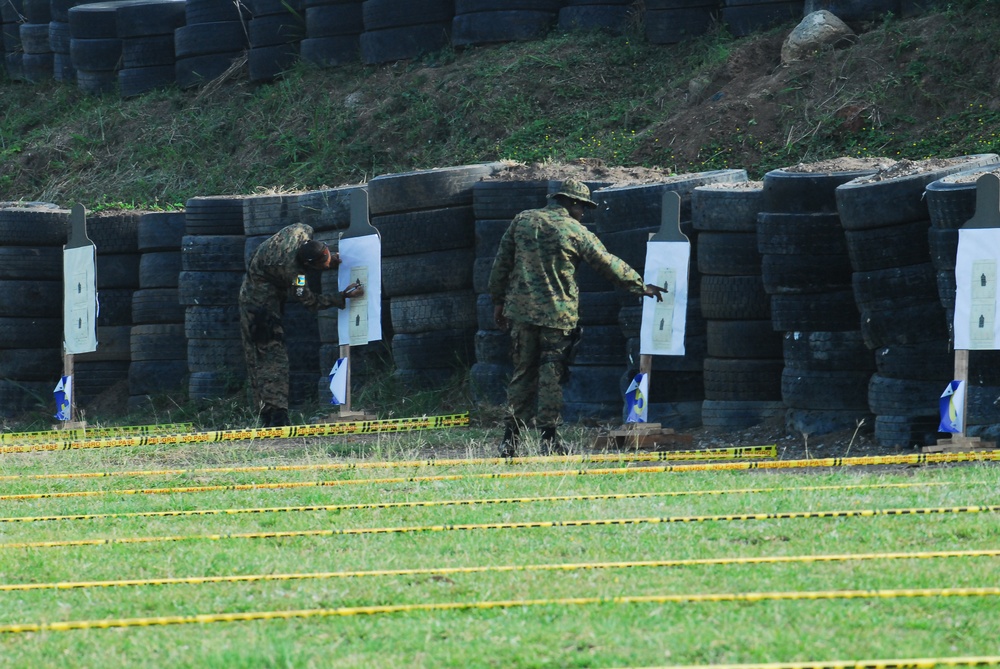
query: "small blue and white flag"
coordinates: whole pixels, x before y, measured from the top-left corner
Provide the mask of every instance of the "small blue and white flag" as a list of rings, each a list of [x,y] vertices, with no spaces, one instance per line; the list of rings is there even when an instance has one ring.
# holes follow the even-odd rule
[[[329,375],[330,381],[330,388],[332,395],[331,404],[338,405],[346,404],[347,392],[347,384],[348,358],[339,358],[335,363]]]
[[[938,431],[952,433],[962,433],[964,429],[963,425],[966,394],[966,385],[964,381],[955,380],[950,382],[940,397],[940,412],[941,420]]]
[[[648,378],[648,374],[641,373],[636,375],[627,390],[625,395],[627,414],[626,422],[646,422],[647,410]]]
[[[71,420],[72,387],[72,376],[62,376],[54,390],[54,395],[57,412],[54,417],[59,420],[63,421],[67,421]]]

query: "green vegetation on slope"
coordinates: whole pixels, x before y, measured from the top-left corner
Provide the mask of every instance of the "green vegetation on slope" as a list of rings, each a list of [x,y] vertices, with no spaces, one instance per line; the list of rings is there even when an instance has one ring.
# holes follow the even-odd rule
[[[993,129],[1000,115],[991,96],[997,66],[998,2],[966,0],[937,14],[903,20],[890,17],[876,25],[858,26],[859,42],[850,48],[824,50],[808,61],[780,66],[780,46],[790,24],[753,38],[733,39],[722,30],[677,46],[649,46],[639,35],[557,34],[543,41],[437,53],[415,62],[318,70],[302,65],[274,84],[252,85],[241,74],[200,91],[169,90],[131,99],[88,97],[69,84],[0,84],[0,200],[80,201],[93,210],[111,207],[171,208],[196,195],[286,191],[361,182],[378,174],[499,159],[566,162],[586,157],[614,165],[658,166],[681,172],[741,166],[757,179],[769,168],[842,155],[883,156],[914,159],[998,150],[1000,143]]]

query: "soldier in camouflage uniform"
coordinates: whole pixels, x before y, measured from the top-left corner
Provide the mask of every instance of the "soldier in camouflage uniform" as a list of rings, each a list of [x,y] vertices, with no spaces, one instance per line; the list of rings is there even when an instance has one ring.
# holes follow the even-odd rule
[[[347,297],[361,297],[364,289],[356,284],[335,295],[315,294],[309,288],[306,281],[306,270],[325,270],[340,266],[340,254],[332,254],[325,243],[313,239],[313,228],[304,224],[293,224],[284,228],[265,241],[252,256],[239,295],[241,333],[250,384],[256,409],[260,410],[261,419],[265,427],[288,425],[289,363],[281,320],[285,302],[291,293],[311,312],[332,307],[344,308]]]
[[[522,429],[533,419],[541,432],[543,452],[566,453],[557,436],[563,402],[561,385],[567,372],[567,357],[579,319],[579,293],[575,277],[576,264],[582,259],[618,287],[662,301],[661,288],[644,284],[640,275],[619,258],[609,253],[601,241],[581,224],[585,207],[596,208],[588,186],[570,178],[554,193],[546,207],[522,212],[515,217],[502,238],[489,281],[496,323],[503,331],[511,327],[511,345],[514,369],[508,389],[509,414],[505,419],[505,433],[500,448],[500,457],[514,457]]]

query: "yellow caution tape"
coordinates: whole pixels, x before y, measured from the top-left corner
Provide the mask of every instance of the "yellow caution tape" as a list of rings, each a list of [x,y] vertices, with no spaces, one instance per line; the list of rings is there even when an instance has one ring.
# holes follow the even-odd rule
[[[441,429],[469,425],[469,413],[442,416],[422,417],[291,426],[268,428],[255,428],[161,435],[152,435],[132,437],[126,436],[103,439],[61,440],[22,446],[10,446],[0,447],[0,453],[20,453],[25,452],[158,445],[171,445],[195,443],[212,443],[243,440],[333,436],[401,432],[426,429]]]
[[[551,456],[528,456],[512,458],[500,458],[436,459],[397,461],[371,461],[305,464],[301,465],[271,465],[204,468],[61,473],[24,475],[20,474],[0,476],[0,481],[122,477],[137,476],[198,475],[228,473],[246,473],[276,471],[348,471],[352,470],[486,465],[507,464],[631,462],[711,460],[738,458],[775,457],[776,446],[760,446],[640,453],[594,454]]]
[[[929,559],[1000,556],[1000,550],[943,551],[813,555],[684,559],[604,562],[423,568],[355,571],[231,575],[196,577],[157,578],[36,583],[0,584],[0,592],[153,586],[168,585],[192,585],[278,581],[336,579],[375,577],[446,575],[494,573],[561,571],[587,571],[646,568],[677,568],[693,566],[720,566],[750,564],[808,563],[912,559]]]
[[[976,451],[953,453],[934,453],[907,455],[805,460],[706,463],[654,466],[518,472],[505,471],[475,474],[464,474],[377,478],[373,479],[341,479],[321,481],[236,484],[158,488],[11,494],[0,496],[0,501],[52,498],[85,497],[111,495],[170,494],[240,490],[287,489],[295,488],[423,482],[538,477],[595,476],[698,471],[725,471],[758,469],[880,465],[895,464],[922,464],[979,461],[995,461],[1000,459],[1000,451]]]
[[[947,588],[778,592],[729,593],[588,597],[428,603],[286,610],[282,611],[249,611],[229,613],[60,621],[55,622],[0,625],[0,633],[13,633],[99,629],[272,620],[284,620],[321,617],[344,617],[381,614],[523,608],[542,606],[574,606],[624,604],[677,604],[735,602],[757,603],[768,601],[815,601],[845,599],[885,599],[959,597],[1000,597],[1000,587]]]
[[[724,489],[708,490],[589,494],[514,498],[490,498],[394,502],[326,504],[270,507],[176,510],[32,516],[0,517],[0,523],[18,523],[81,520],[116,519],[146,517],[185,517],[200,516],[352,510],[492,505],[564,501],[588,501],[693,496],[714,496],[730,494],[746,494],[780,492],[796,492],[830,490],[853,490],[948,486],[956,483],[946,482],[925,482],[862,484],[764,488]],[[963,482],[962,485],[987,485],[987,482]]]
[[[129,426],[119,426],[76,428],[61,430],[53,430],[26,432],[0,433],[0,443],[26,443],[56,439],[62,440],[79,438],[137,435],[185,432],[190,431],[193,427],[193,422],[181,423]]]
[[[819,518],[857,518],[992,512],[1000,511],[1000,505],[976,506],[969,506],[789,512],[626,518],[455,524],[361,528],[277,531],[215,534],[104,538],[4,543],[0,545],[0,549],[47,548],[82,546],[144,544],[204,540],[290,538],[391,534],[407,534],[433,532],[570,527],[591,527],[708,522]]]
[[[965,657],[895,659],[877,659],[837,661],[815,661],[731,664],[695,665],[671,665],[667,667],[646,667],[642,669],[934,669],[938,667],[977,667],[994,666],[1000,664],[1000,656],[969,656]]]

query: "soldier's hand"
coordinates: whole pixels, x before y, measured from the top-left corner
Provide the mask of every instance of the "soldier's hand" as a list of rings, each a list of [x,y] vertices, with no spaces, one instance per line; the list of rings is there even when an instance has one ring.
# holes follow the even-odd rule
[[[506,331],[509,327],[510,324],[508,319],[503,313],[503,304],[494,305],[494,320],[499,329]]]
[[[330,268],[334,268],[338,267],[342,262],[339,252],[331,253],[331,257]]]
[[[662,294],[667,292],[666,288],[661,288],[652,284],[646,284],[644,294],[645,297],[655,297],[657,302],[662,302],[663,300]]]
[[[341,294],[343,298],[356,298],[364,296],[365,291],[360,281],[348,286]]]

